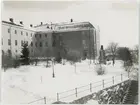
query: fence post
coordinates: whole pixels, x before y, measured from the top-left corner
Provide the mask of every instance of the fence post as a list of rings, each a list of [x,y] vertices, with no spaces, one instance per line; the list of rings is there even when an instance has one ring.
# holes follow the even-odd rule
[[[90,92],[92,92],[92,83],[90,83]]]
[[[114,75],[112,78],[113,83],[114,85]]]
[[[44,97],[44,104],[46,104],[46,97]]]
[[[57,93],[57,101],[59,101],[59,93]]]
[[[75,93],[77,98],[77,88],[75,88]]]
[[[121,81],[123,81],[123,75],[121,73]]]
[[[102,81],[103,83],[103,89],[104,87],[104,80]]]

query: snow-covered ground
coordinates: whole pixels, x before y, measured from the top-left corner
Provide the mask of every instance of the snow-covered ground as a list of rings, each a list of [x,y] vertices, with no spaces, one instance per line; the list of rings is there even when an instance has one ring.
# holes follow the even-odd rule
[[[46,97],[46,102],[49,103],[55,102],[57,99],[57,93],[58,93],[69,90],[86,85],[99,81],[101,81],[99,84],[103,84],[102,83],[102,79],[105,79],[105,84],[108,81],[110,81],[110,85],[105,85],[106,88],[108,86],[112,85],[112,76],[115,76],[115,83],[121,82],[121,78],[120,74],[126,74],[124,75],[123,76],[123,80],[127,78],[127,74],[123,68],[122,69],[122,65],[121,61],[116,61],[116,63],[114,66],[110,65],[105,65],[106,69],[106,74],[102,75],[97,75],[95,71],[95,65],[93,64],[92,63],[89,67],[89,61],[87,60],[76,64],[76,70],[75,72],[75,67],[67,62],[66,65],[57,64],[54,66],[55,78],[52,78],[52,67],[48,68],[44,67],[45,63],[41,63],[37,66],[32,65],[26,66],[22,66],[16,69],[13,68],[8,70],[5,72],[2,71],[2,91],[1,89],[2,95],[2,103],[9,104],[26,104],[36,100],[40,99],[42,100],[35,102],[35,104],[40,103],[40,104],[45,102],[42,98]],[[85,95],[90,93],[89,89],[86,91],[78,94],[78,98]],[[62,101],[71,101],[76,98],[75,96],[71,98],[66,98]],[[96,89],[95,88],[91,91],[95,91],[102,88],[102,86],[101,86]],[[71,90],[71,94],[75,93],[75,90]],[[64,94],[60,94],[59,97],[63,97],[65,93]]]

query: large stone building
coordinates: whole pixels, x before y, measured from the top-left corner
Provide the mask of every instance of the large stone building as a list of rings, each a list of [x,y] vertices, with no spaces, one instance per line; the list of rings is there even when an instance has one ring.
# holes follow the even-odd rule
[[[47,24],[43,24],[41,21],[41,24],[33,27],[30,24],[30,28],[25,28],[22,22],[19,23],[21,24],[15,24],[13,20],[14,19],[10,19],[10,22],[2,21],[2,52],[5,53],[12,54],[12,56],[18,56],[21,54],[21,50],[23,42],[25,42],[29,44],[30,57],[51,57],[49,56],[56,57],[58,56],[65,57],[69,55],[75,55],[79,58],[84,58],[84,57],[93,59],[99,56],[99,49],[100,45],[99,38],[99,32],[91,23],[87,22],[73,22],[65,23]]]
[[[13,56],[13,57],[18,56],[21,54],[21,49],[24,42],[25,44],[25,41],[28,45],[30,44],[35,33],[35,31],[32,26],[32,24],[30,28],[26,28],[23,26],[23,22],[21,20],[19,24],[15,24],[12,18],[11,17],[10,22],[4,21],[2,21],[2,33],[1,37],[2,45],[2,54],[7,54]],[[30,53],[32,48],[28,48],[30,49]]]

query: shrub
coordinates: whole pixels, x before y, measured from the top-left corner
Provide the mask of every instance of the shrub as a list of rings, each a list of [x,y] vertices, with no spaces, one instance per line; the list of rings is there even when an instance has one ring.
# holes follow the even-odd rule
[[[16,68],[20,66],[20,60],[17,58],[13,58],[13,67]]]
[[[105,67],[103,65],[99,64],[97,64],[95,68],[96,73],[99,75],[101,75],[105,74]]]
[[[18,58],[14,58],[6,54],[4,55],[2,55],[2,68],[6,69],[5,70],[9,68],[13,68],[12,67],[16,68],[20,66],[20,60]]]

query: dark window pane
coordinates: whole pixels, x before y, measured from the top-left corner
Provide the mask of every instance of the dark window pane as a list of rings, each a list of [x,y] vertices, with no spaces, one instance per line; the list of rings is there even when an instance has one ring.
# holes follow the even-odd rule
[[[11,56],[11,50],[8,50],[8,55]]]
[[[40,42],[40,47],[42,47],[42,42]]]
[[[15,34],[17,34],[17,30],[15,30]]]
[[[31,42],[31,46],[33,46],[33,42]]]
[[[46,47],[48,47],[48,43],[47,42],[45,43]]]
[[[10,33],[10,28],[8,28],[8,33]]]
[[[17,47],[17,40],[15,40],[15,44]]]
[[[2,55],[4,55],[4,51],[2,49]]]
[[[8,39],[8,45],[11,45],[11,41],[12,40]]]
[[[23,35],[23,32],[21,30],[21,35]]]
[[[21,39],[21,46],[23,46],[23,41]]]

